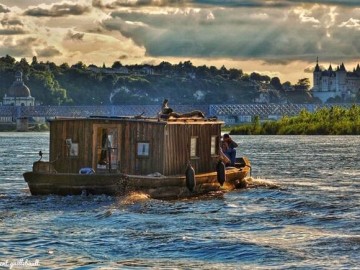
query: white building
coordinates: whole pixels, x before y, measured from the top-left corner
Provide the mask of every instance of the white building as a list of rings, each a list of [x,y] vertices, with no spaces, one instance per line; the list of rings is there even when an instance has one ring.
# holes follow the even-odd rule
[[[338,97],[345,101],[351,101],[356,97],[360,90],[360,67],[358,63],[357,67],[351,72],[348,72],[345,67],[343,63],[334,70],[331,64],[327,70],[321,70],[317,61],[313,74],[313,88],[312,90],[313,96],[319,98],[322,102],[326,102],[329,99]]]
[[[31,97],[30,89],[25,85],[22,79],[22,73],[18,70],[15,74],[15,80],[5,95],[3,99],[3,105],[12,106],[34,106],[35,104],[35,98]]]
[[[34,106],[35,104],[35,98],[31,96],[30,90],[24,83],[22,79],[22,74],[19,70],[15,74],[15,80],[6,93],[3,99],[2,105],[5,106]],[[1,117],[0,118],[0,122],[5,123],[9,123],[15,121],[11,116],[3,116]]]

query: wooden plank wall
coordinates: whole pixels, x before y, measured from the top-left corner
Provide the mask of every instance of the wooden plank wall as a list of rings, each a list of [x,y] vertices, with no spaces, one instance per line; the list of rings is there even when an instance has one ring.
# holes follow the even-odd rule
[[[129,174],[148,174],[158,172],[164,175],[164,143],[164,131],[165,123],[139,121],[109,120],[104,124],[104,120],[94,119],[81,119],[71,120],[68,119],[64,120],[58,120],[51,122],[50,131],[50,161],[54,161],[54,167],[59,172],[68,172],[77,173],[81,167],[94,167],[93,161],[94,159],[93,155],[94,147],[93,127],[112,126],[116,125],[119,129],[118,135],[119,141],[119,151],[118,155],[120,163],[120,171]],[[78,143],[79,151],[78,157],[69,157],[65,141],[67,138],[71,138],[73,143]],[[149,150],[150,154],[149,157],[137,157],[137,142],[149,142],[150,146]]]
[[[164,175],[183,174],[186,168],[186,165],[189,160],[197,173],[209,172],[214,170],[217,160],[217,156],[210,156],[211,136],[220,136],[221,128],[221,124],[217,123],[174,123],[118,120],[108,120],[104,125],[104,120],[96,119],[81,119],[73,120],[66,119],[51,122],[50,155],[50,161],[54,161],[54,167],[59,172],[68,172],[77,173],[81,167],[93,167],[93,126],[112,126],[116,125],[119,129],[119,139],[118,154],[120,165],[119,171],[130,174],[148,174],[158,172]],[[149,157],[137,157],[137,142],[149,142],[150,146],[150,153]],[[79,157],[73,157],[69,156],[65,141],[66,138],[71,138],[73,143],[78,143]],[[190,158],[190,140],[192,136],[198,136],[198,158]]]
[[[125,172],[131,174],[148,174],[158,172],[163,174],[163,147],[164,129],[165,125],[154,122],[134,121],[132,122],[124,122],[121,143],[124,150],[121,154],[121,162]],[[137,142],[149,142],[149,157],[137,157]]]
[[[78,172],[80,168],[87,167],[92,167],[92,150],[91,146],[92,140],[92,132],[91,127],[88,122],[77,120],[67,120],[65,121],[57,121],[51,122],[50,131],[50,162],[54,161],[54,167],[59,172]],[[70,157],[68,151],[65,139],[71,138],[73,143],[78,143],[78,151],[79,155],[76,157]]]
[[[165,158],[165,175],[180,174],[184,174],[186,169],[187,162],[190,161],[195,170],[195,173],[201,173],[214,171],[218,157],[210,155],[211,147],[211,136],[218,136],[218,140],[221,133],[221,124],[217,123],[194,123],[182,124],[180,123],[176,124],[172,123],[167,125],[165,134],[169,134],[165,138],[165,148],[168,149],[164,154]],[[190,158],[190,141],[192,136],[198,137],[198,158]]]

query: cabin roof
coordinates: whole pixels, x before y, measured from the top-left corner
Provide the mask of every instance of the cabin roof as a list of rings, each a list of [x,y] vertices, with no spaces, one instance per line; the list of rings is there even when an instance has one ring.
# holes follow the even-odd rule
[[[88,117],[56,117],[55,119],[49,120],[50,122],[63,121],[91,121],[95,120],[100,121],[125,122],[145,122],[163,125],[170,124],[222,124],[225,122],[220,121],[216,118],[209,118],[191,117],[187,117],[175,118],[171,117],[167,119],[152,117],[145,117],[123,116],[92,116]]]

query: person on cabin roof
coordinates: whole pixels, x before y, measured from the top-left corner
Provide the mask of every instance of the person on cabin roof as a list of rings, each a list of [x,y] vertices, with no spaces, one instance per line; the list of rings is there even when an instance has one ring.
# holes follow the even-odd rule
[[[178,113],[173,111],[173,109],[168,106],[168,100],[166,99],[165,98],[162,104],[161,110],[158,114],[158,118],[163,118],[168,119],[169,117],[178,118],[190,118],[194,117],[205,118],[205,115],[200,111],[196,110],[186,113]]]
[[[173,111],[173,109],[168,106],[168,100],[166,99],[164,99],[162,106],[162,108],[161,113],[167,115],[172,113]]]
[[[221,147],[223,152],[230,160],[230,164],[231,166],[235,166],[236,156],[236,149],[234,149],[238,147],[238,144],[232,140],[232,138],[228,135],[230,134],[224,134],[223,137],[222,144],[221,142]]]

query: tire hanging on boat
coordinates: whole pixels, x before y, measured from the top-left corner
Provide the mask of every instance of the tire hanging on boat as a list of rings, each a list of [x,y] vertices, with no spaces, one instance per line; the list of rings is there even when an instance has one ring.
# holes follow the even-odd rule
[[[196,184],[195,173],[194,168],[190,165],[192,164],[188,163],[185,173],[186,179],[186,185],[190,192],[193,192],[195,188]]]
[[[223,185],[226,180],[225,165],[221,160],[219,160],[216,166],[217,175],[217,179],[220,184],[220,186],[224,186]]]

